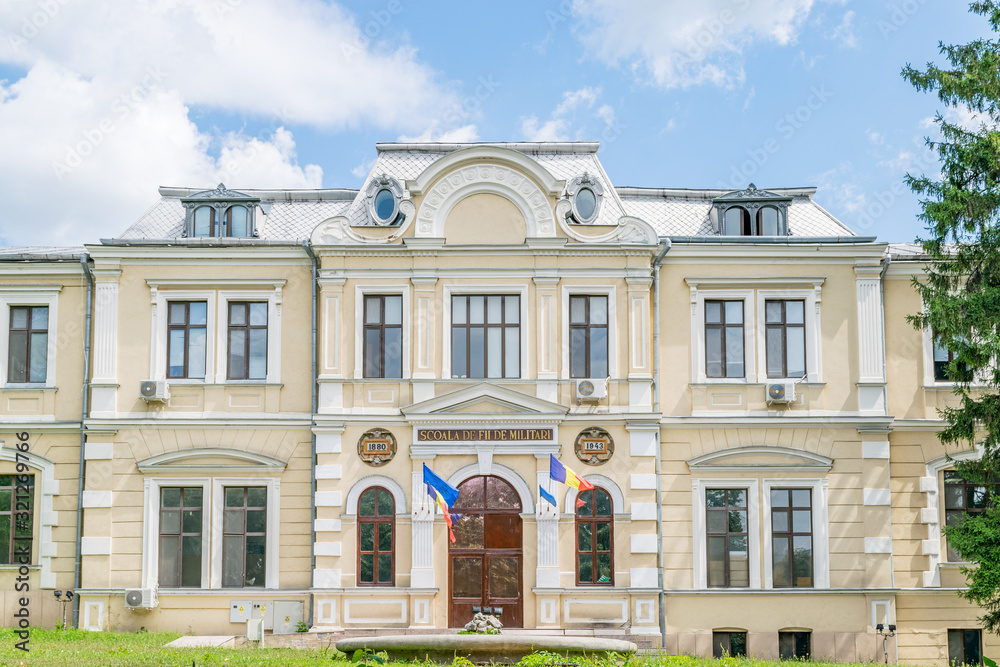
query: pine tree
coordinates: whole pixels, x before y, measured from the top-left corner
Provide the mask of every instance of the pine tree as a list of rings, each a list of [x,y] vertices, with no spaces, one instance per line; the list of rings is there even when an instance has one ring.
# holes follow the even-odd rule
[[[919,90],[935,92],[947,108],[973,112],[973,124],[948,121],[940,112],[935,119],[940,137],[926,142],[940,160],[940,173],[934,177],[906,175],[909,187],[921,197],[921,219],[927,224],[927,238],[921,240],[929,262],[925,275],[913,282],[924,301],[924,312],[909,317],[914,326],[931,331],[936,343],[950,351],[952,359],[946,371],[960,400],[959,406],[940,411],[946,427],[938,434],[942,443],[965,450],[979,445],[984,453],[979,461],[955,462],[956,469],[969,481],[1000,492],[1000,315],[1000,65],[1000,1],[970,2],[970,11],[988,19],[994,35],[963,45],[939,45],[950,66],[944,69],[929,63],[923,72],[906,65],[901,75]],[[971,566],[963,569],[969,587],[959,594],[981,607],[983,627],[997,634],[1000,625],[1000,494],[992,495],[986,512],[971,514],[943,530],[950,544]]]

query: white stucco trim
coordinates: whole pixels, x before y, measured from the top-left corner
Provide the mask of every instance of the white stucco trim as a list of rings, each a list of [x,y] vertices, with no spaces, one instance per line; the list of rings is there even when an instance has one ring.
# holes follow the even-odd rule
[[[52,569],[52,559],[55,554],[52,528],[58,525],[58,514],[54,509],[54,498],[59,495],[59,483],[54,479],[55,465],[53,461],[28,451],[26,464],[37,471],[35,482],[35,505],[34,520],[37,527],[33,548],[33,561],[40,566],[40,584],[43,589],[56,588],[56,576]],[[16,465],[18,451],[15,446],[0,446],[0,460]]]
[[[762,383],[780,382],[786,380],[791,382],[802,381],[815,383],[822,382],[821,331],[820,305],[821,301],[821,288],[818,284],[814,289],[779,289],[757,290],[756,329],[758,333],[757,340],[757,357],[760,361],[757,371],[757,382]],[[804,300],[806,374],[804,378],[768,378],[767,373],[765,338],[765,306],[767,300]]]
[[[52,388],[56,386],[56,373],[57,351],[59,344],[58,313],[58,297],[63,285],[35,285],[19,289],[11,286],[0,287],[0,388],[13,386],[42,387]],[[9,342],[10,338],[10,306],[48,306],[46,377],[44,383],[8,383]]]
[[[228,302],[268,302],[266,377],[264,381],[268,383],[281,383],[281,285],[268,292],[256,291],[218,291],[218,311],[216,319],[219,324],[216,331],[217,342],[215,347],[221,352],[214,381],[219,384],[230,382],[227,378],[228,372]]]
[[[210,573],[210,559],[211,549],[205,547],[210,544],[210,517],[211,479],[207,477],[199,478],[162,478],[146,477],[144,481],[142,573],[142,588],[158,589],[159,585],[158,579],[159,551],[159,502],[161,489],[165,487],[200,487],[203,491],[202,525],[202,588],[208,588]]]
[[[691,304],[691,363],[693,383],[745,383],[756,378],[755,349],[756,329],[753,316],[755,309],[754,301],[755,293],[753,289],[700,289],[696,283],[690,286]],[[717,300],[744,301],[744,323],[744,378],[708,378],[706,372],[705,300]]]
[[[280,506],[280,480],[276,478],[212,478],[212,498],[211,502],[212,530],[211,539],[212,549],[210,582],[212,588],[222,588],[222,566],[224,491],[225,487],[256,486],[265,486],[267,490],[267,521],[265,577],[265,589],[274,589],[279,587]]]
[[[395,514],[407,514],[405,493],[400,484],[391,478],[383,475],[373,474],[361,478],[353,485],[347,495],[345,507],[345,513],[349,515],[356,515],[361,494],[369,488],[378,486],[383,487],[392,494],[395,505]]]
[[[750,478],[738,479],[692,478],[692,519],[693,541],[693,583],[695,589],[707,589],[707,537],[706,490],[710,488],[733,489],[747,489],[748,552],[750,579],[750,589],[761,589],[760,546],[760,533],[759,480]]]
[[[617,308],[616,287],[612,285],[574,285],[562,287],[561,293],[562,321],[561,333],[562,349],[561,361],[562,367],[561,378],[570,380],[570,354],[569,337],[570,323],[569,308],[570,296],[606,296],[608,300],[608,309],[607,313],[608,323],[608,377],[613,378],[619,377],[618,373]],[[604,378],[592,378],[604,380]]]
[[[830,589],[828,482],[826,477],[817,479],[786,478],[782,479],[762,479],[761,513],[763,521],[764,588],[773,588],[773,565],[770,492],[772,488],[812,489],[813,589]]]
[[[528,332],[531,325],[528,319],[528,285],[525,283],[496,286],[444,285],[442,316],[443,333],[442,338],[442,378],[452,378],[451,357],[452,323],[452,297],[466,295],[518,295],[520,299],[519,303],[520,365],[519,378],[527,378],[529,349],[528,344]],[[485,382],[503,382],[506,378],[467,378],[471,380],[481,379]]]
[[[354,379],[364,379],[364,299],[366,295],[377,296],[402,296],[402,342],[401,379],[409,379],[411,375],[410,361],[411,323],[410,311],[411,305],[411,289],[409,285],[376,285],[364,284],[355,286],[355,301],[354,306],[355,316],[354,339],[355,343],[354,366]],[[397,379],[385,378],[387,382],[392,382]]]
[[[615,515],[626,513],[624,495],[618,484],[608,477],[600,474],[589,474],[583,476],[586,481],[607,491],[612,501],[612,510]],[[578,490],[572,487],[567,487],[567,492],[564,499],[564,512],[570,514],[575,515],[576,511],[576,499],[578,495]]]
[[[521,476],[513,469],[493,461],[489,474],[499,477],[510,483],[518,493],[521,503],[521,514],[533,514],[535,510],[533,491]],[[453,473],[447,480],[449,484],[456,488],[467,479],[481,475],[480,466],[476,463],[464,467]]]
[[[975,460],[982,457],[983,451],[980,446],[975,449],[961,451],[939,457],[927,462],[925,477],[920,480],[920,491],[926,495],[925,507],[921,511],[921,522],[927,525],[927,539],[922,542],[921,554],[927,556],[927,568],[923,573],[923,587],[928,588],[940,587],[940,564],[947,561],[947,548],[941,528],[944,518],[943,504],[940,500],[943,494],[942,471],[952,469],[955,461]]]

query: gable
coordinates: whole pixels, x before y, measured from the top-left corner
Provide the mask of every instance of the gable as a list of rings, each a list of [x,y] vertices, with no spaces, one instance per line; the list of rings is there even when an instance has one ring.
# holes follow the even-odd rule
[[[690,471],[733,472],[809,472],[822,473],[830,470],[834,462],[832,458],[803,450],[774,446],[742,447],[715,451],[695,457],[687,461]]]
[[[144,473],[226,473],[282,472],[287,464],[279,459],[261,454],[226,448],[193,448],[159,454],[137,462],[138,469]]]

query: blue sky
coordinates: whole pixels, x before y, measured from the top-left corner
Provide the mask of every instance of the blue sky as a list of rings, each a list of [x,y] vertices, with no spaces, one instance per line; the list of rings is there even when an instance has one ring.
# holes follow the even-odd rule
[[[491,3],[467,2],[268,0],[150,0],[140,3],[58,0],[11,0],[0,7],[0,166],[0,193],[7,205],[0,217],[0,240],[8,244],[87,243],[119,233],[155,201],[157,185],[257,187],[359,187],[374,157],[377,140],[600,140],[603,164],[615,185],[698,188],[818,186],[817,201],[859,233],[890,241],[911,241],[922,232],[916,200],[901,183],[904,173],[935,172],[936,162],[922,147],[935,112],[944,110],[936,97],[914,91],[898,74],[905,63],[941,62],[937,42],[963,43],[988,34],[986,21],[968,13],[966,3],[923,0],[706,0],[696,3],[671,0],[568,0]]]

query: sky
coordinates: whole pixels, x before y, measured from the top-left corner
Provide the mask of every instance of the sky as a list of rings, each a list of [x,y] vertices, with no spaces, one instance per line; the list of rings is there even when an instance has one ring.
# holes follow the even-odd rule
[[[156,202],[158,186],[257,188],[360,188],[382,141],[599,141],[602,164],[616,186],[741,189],[752,182],[761,188],[816,186],[815,200],[856,232],[892,242],[912,241],[924,232],[917,199],[903,184],[905,173],[935,175],[937,160],[923,147],[937,113],[963,117],[900,78],[903,65],[944,64],[938,43],[961,44],[990,35],[988,24],[963,2],[938,0],[512,0],[493,2],[408,0],[1,0],[0,13],[0,245],[76,245],[116,236]]]

